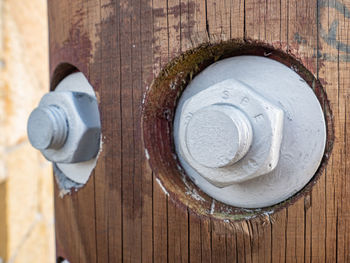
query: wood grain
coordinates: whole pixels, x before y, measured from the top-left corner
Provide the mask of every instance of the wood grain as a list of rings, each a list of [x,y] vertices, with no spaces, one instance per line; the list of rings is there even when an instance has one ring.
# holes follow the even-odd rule
[[[62,77],[56,72],[65,72],[62,63],[72,64],[86,75],[95,89],[99,99],[103,132],[103,149],[94,173],[84,188],[63,198],[59,197],[59,189],[55,188],[55,204],[57,255],[68,259],[71,263],[82,262],[350,262],[350,185],[348,175],[350,162],[349,155],[349,94],[350,79],[349,75],[350,49],[349,43],[350,1],[282,0],[263,1],[259,0],[102,0],[73,1],[63,0],[49,0],[50,50],[50,68],[52,84]],[[329,162],[312,187],[290,205],[254,219],[240,221],[220,220],[198,214],[169,194],[153,172],[145,155],[141,123],[142,100],[145,92],[167,63],[184,52],[208,42],[213,43],[233,39],[258,40],[295,57],[320,81],[326,91],[331,108],[335,139]]]

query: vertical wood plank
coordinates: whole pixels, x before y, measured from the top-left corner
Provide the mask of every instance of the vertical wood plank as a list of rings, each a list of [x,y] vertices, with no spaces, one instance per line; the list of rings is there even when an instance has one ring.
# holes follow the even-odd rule
[[[339,18],[338,27],[336,23],[337,19],[334,19],[330,27],[332,30],[328,30],[328,38],[330,38],[333,28],[337,28],[336,39],[337,43],[335,46],[339,53],[339,58],[338,62],[339,68],[339,81],[341,86],[342,96],[343,97],[340,103],[344,103],[344,138],[345,146],[344,150],[345,156],[345,177],[341,182],[344,186],[344,191],[342,195],[343,200],[349,200],[350,196],[350,184],[347,176],[347,171],[349,171],[350,162],[348,159],[350,155],[347,146],[349,142],[349,133],[348,129],[350,123],[349,120],[349,91],[350,78],[348,73],[350,68],[349,64],[350,60],[350,48],[349,31],[350,23],[349,18],[350,5],[349,1],[341,1],[337,3],[341,8],[337,8]],[[344,252],[344,261],[350,261],[350,255],[349,251],[350,235],[349,233],[350,229],[350,206],[349,202],[343,201],[342,204],[342,213],[340,218],[345,226],[344,233],[343,231],[345,245],[342,249]],[[334,47],[334,43],[330,43]]]
[[[188,215],[187,211],[177,205],[173,201],[169,200],[168,205],[168,262],[180,263],[185,262],[189,262],[188,256],[189,252],[188,235]]]
[[[245,17],[245,0],[231,0],[230,3],[230,37],[231,39],[236,38],[244,38],[245,34],[244,29],[245,31],[245,22],[246,24]]]
[[[112,150],[109,143],[113,140],[113,129],[107,129],[103,131],[106,144],[105,150],[101,155],[95,171],[99,176],[94,177],[95,189],[95,203],[101,204],[103,205],[96,206],[96,214],[95,218],[96,230],[96,245],[97,255],[96,262],[103,262],[103,260],[108,260],[109,243],[107,229],[109,228],[108,223],[109,211],[109,202],[113,202],[109,197],[109,192],[105,190],[107,185],[111,185],[110,178],[112,178],[111,173],[112,169],[111,169],[113,161],[111,157]],[[101,28],[101,35],[110,41],[103,42],[108,44],[108,46],[101,46],[101,50],[98,55],[96,52],[96,60],[104,60],[105,62],[102,67],[97,67],[91,66],[89,71],[93,74],[98,74],[110,76],[109,72],[111,67],[113,69],[113,61],[109,59],[105,60],[114,54],[107,54],[109,47],[116,43],[109,37],[108,30]],[[111,7],[111,3],[105,1],[100,4],[104,6],[101,10],[101,20],[109,19],[110,13],[116,12]],[[114,119],[111,115],[114,113],[112,103],[106,100],[106,104],[108,103],[110,109],[109,113],[105,112],[101,112],[101,116],[102,124],[105,119],[108,122]],[[100,93],[101,99],[104,100],[112,96],[112,90],[106,91]],[[110,85],[112,81],[111,76],[101,80],[101,86]],[[111,17],[110,24],[105,24],[105,27],[115,25],[115,21]],[[121,227],[116,234],[114,228],[110,227],[110,231],[117,235],[120,233]],[[120,227],[120,217],[116,217],[118,220],[115,225]],[[120,198],[118,198],[118,207],[121,208]],[[121,251],[121,245],[115,248]],[[93,83],[94,87],[95,87],[99,84]],[[104,95],[108,92],[108,97]],[[97,78],[96,83],[100,82]]]
[[[205,0],[194,0],[193,3],[194,3],[194,7],[190,6],[189,11],[190,29],[190,39],[191,45],[193,48],[201,44],[201,43],[205,43],[209,41],[209,35],[207,25],[207,1]]]
[[[272,224],[271,219],[269,214],[265,214],[261,223],[260,227],[257,229],[259,237],[260,242],[259,240],[258,262],[272,262],[272,252],[271,254],[272,248],[272,239],[271,234],[272,234],[271,230]]]
[[[226,253],[226,262],[228,262],[232,263],[237,262],[237,249],[236,245],[237,241],[236,236],[233,232],[233,234],[227,234],[226,237],[226,248],[227,246]]]
[[[155,254],[153,260],[160,263],[168,261],[168,205],[167,201],[168,197],[163,191],[161,186],[159,185],[157,180],[154,180],[153,191],[154,189],[153,196],[153,250]]]
[[[169,55],[169,59],[173,59],[176,56],[180,54],[181,48],[181,21],[182,23],[181,16],[181,5],[180,0],[167,0],[167,19],[168,27],[167,25],[168,33],[168,41],[169,49],[168,51]]]
[[[245,237],[246,233],[243,231],[242,224],[240,223],[238,224],[237,224],[235,228],[236,232],[236,258],[239,263],[248,261],[250,259],[246,260],[247,255],[245,245]],[[248,246],[247,250],[249,248]]]
[[[141,219],[142,245],[141,243],[142,251],[142,262],[153,262],[154,258],[153,243],[153,178],[152,171],[149,166],[142,143],[140,146],[143,152],[142,157],[142,179],[141,186],[142,198]],[[152,0],[142,0],[141,3],[140,15],[141,23],[141,64],[142,88],[143,94],[148,88],[153,78],[153,53],[151,53],[153,40],[153,21]]]
[[[305,231],[304,242],[304,261],[307,262],[311,262],[312,256],[312,219],[312,210],[310,209],[312,204],[311,203],[311,195],[308,195],[304,197],[304,227]]]
[[[163,187],[158,179],[153,179],[153,240],[154,262],[168,262],[168,195],[164,192]],[[167,1],[155,0],[152,1],[153,17],[153,77],[159,74],[159,73],[169,60],[169,43],[167,9]]]
[[[218,0],[220,1],[207,0],[206,3],[207,25],[207,29],[209,34],[209,39],[214,42],[216,41],[229,39],[231,34],[231,4],[229,0]]]
[[[286,228],[287,210],[283,209],[272,216],[272,223],[271,227],[272,233],[272,245],[271,252],[272,262],[285,262],[286,260]]]
[[[142,155],[140,125],[136,120],[140,119],[140,110],[138,106],[142,100],[141,71],[141,65],[139,59],[141,57],[140,32],[140,1],[120,1],[121,12],[120,16],[121,35],[122,40],[120,44],[121,50],[121,67],[122,73],[121,78],[122,98],[122,105],[121,109],[123,122],[122,121],[123,133],[123,147],[125,146],[127,150],[123,152],[123,165],[125,169],[123,169],[123,262],[141,262],[141,250],[142,246],[141,233],[141,175],[141,165]]]
[[[312,217],[311,238],[312,242],[311,251],[311,262],[325,262],[325,238],[326,240],[325,231],[326,227],[325,222],[325,198],[324,193],[325,185],[324,174],[322,174],[318,184],[314,186],[312,194],[312,205],[311,209]]]
[[[259,246],[265,245],[264,244],[265,239],[261,237],[263,236],[259,236],[259,232],[258,230],[261,226],[260,222],[255,220],[253,221],[247,221],[249,229],[250,242],[251,246],[251,262],[258,262],[259,260]]]
[[[316,75],[316,66],[317,62],[313,52],[317,49],[317,0],[312,1],[288,1],[288,23],[287,28],[288,32],[287,47],[287,52],[288,52],[298,58],[310,72]]]
[[[241,230],[243,233],[244,252],[245,254],[244,258],[245,262],[252,263],[253,263],[253,252],[252,254],[253,249],[253,245],[252,238],[255,238],[251,236],[252,232],[250,224],[250,222],[245,220],[246,221],[241,222]]]
[[[211,227],[210,220],[206,219],[202,219],[201,222],[201,241],[200,239],[201,247],[201,254],[202,262],[212,262],[212,246],[211,231],[212,231]]]
[[[335,138],[333,152],[328,165],[325,171],[325,187],[324,191],[325,201],[325,255],[325,260],[330,261],[347,262],[348,248],[347,232],[349,231],[348,216],[348,195],[347,184],[348,186],[347,172],[347,168],[349,164],[347,160],[347,148],[348,138],[347,134],[348,112],[347,102],[349,78],[345,72],[348,70],[349,56],[347,45],[349,44],[348,38],[349,18],[348,13],[350,5],[350,1],[319,1],[318,18],[318,50],[317,54],[318,60],[318,75],[324,86],[331,104],[334,118],[334,126]]]
[[[304,235],[305,237],[304,228],[304,199],[302,198],[296,202],[293,206],[288,207],[288,216],[286,224],[286,232],[287,236],[286,245],[286,262],[304,262]]]
[[[197,263],[202,262],[201,247],[201,222],[199,217],[192,213],[189,213],[189,262]]]
[[[119,43],[121,38],[119,18],[120,10],[117,1],[101,1],[101,14],[102,18],[101,29],[101,39],[105,39],[101,43],[101,63],[103,71],[101,81],[101,100],[106,102],[105,107],[102,107],[102,112],[105,116],[105,131],[103,131],[104,150],[101,155],[107,159],[99,162],[95,172],[100,176],[96,176],[96,191],[105,199],[101,200],[97,200],[98,208],[103,210],[96,214],[96,224],[101,227],[98,237],[98,243],[100,240],[100,250],[98,259],[100,263],[110,260],[122,261],[123,255],[123,241],[122,186],[122,151],[122,118],[120,110],[121,106],[121,72]],[[98,170],[100,162],[105,165],[103,173]],[[104,176],[104,180],[98,185],[98,179]],[[98,221],[100,216],[105,225]],[[110,34],[111,30],[115,32],[115,36]],[[102,87],[112,87],[108,89]],[[102,114],[102,121],[104,119]]]
[[[212,221],[211,224],[211,253],[211,261],[214,262],[226,262],[227,247],[226,240],[226,234],[225,226],[215,221]]]

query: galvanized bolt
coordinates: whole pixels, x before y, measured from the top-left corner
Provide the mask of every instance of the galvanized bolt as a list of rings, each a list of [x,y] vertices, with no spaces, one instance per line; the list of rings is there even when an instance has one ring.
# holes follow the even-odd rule
[[[97,155],[100,145],[100,133],[101,131],[99,113],[96,98],[87,93],[64,90],[61,90],[48,93],[42,98],[39,105],[31,114],[29,118],[27,127],[29,140],[34,147],[40,150],[45,157],[49,160],[56,163],[79,163],[91,160]]]
[[[63,110],[59,107],[52,105],[48,105],[50,106],[38,107],[32,111],[29,118],[27,127],[28,135],[29,140],[33,147],[39,150],[43,150],[51,148],[54,149],[60,149],[65,142],[68,134],[68,125],[66,116]]]
[[[218,61],[204,70],[194,78],[184,91],[178,102],[174,122],[174,136],[175,148],[182,168],[198,187],[217,200],[231,205],[250,208],[269,206],[284,200],[302,189],[314,175],[321,161],[325,149],[326,133],[325,119],[319,102],[311,88],[294,70],[274,60],[256,56],[238,56]]]
[[[33,147],[41,151],[46,159],[55,163],[55,168],[58,180],[65,180],[66,177],[77,184],[82,185],[86,183],[93,169],[95,168],[100,148],[101,126],[98,105],[94,90],[87,79],[82,72],[74,72],[61,80],[55,88],[55,90],[44,95],[36,109],[30,114],[27,125],[27,131],[29,140]]]

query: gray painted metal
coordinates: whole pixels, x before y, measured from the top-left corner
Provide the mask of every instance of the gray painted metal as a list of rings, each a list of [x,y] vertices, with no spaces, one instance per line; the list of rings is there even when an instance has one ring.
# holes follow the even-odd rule
[[[38,107],[32,113],[28,121],[28,137],[33,146],[41,151],[44,156],[50,161],[58,163],[76,163],[90,160],[97,155],[100,143],[100,122],[97,102],[95,98],[85,93],[80,92],[62,91],[54,91],[44,95],[40,102]]]
[[[41,151],[44,156],[50,161],[54,162],[64,175],[78,184],[85,184],[96,164],[97,158],[101,143],[101,127],[97,100],[93,89],[83,74],[78,72],[68,76],[61,81],[53,92],[45,94],[41,100],[38,107],[32,112],[28,120],[27,128],[29,140],[34,147]]]
[[[33,110],[29,118],[27,127],[28,135],[29,140],[33,147],[40,150],[51,149],[60,149],[65,142],[68,134],[68,127],[67,118],[64,111],[59,107],[55,105],[48,105],[50,106],[39,107]]]
[[[214,63],[195,77],[182,94],[177,107],[174,124],[174,137],[176,149],[180,162],[189,177],[206,193],[219,201],[239,207],[254,208],[269,206],[285,200],[303,188],[315,174],[324,154],[326,139],[326,129],[324,116],[319,101],[307,83],[294,71],[281,63],[267,58],[254,56],[238,56]],[[243,113],[252,128],[252,134],[245,128],[238,128],[243,118],[233,115],[233,110]],[[238,159],[235,154],[250,144],[249,150],[242,151]],[[246,146],[242,141],[246,140]]]

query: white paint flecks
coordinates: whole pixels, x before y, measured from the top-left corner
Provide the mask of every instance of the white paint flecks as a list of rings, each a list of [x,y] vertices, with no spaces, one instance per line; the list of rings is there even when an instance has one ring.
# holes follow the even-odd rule
[[[300,77],[295,71],[276,61],[264,57],[248,56],[238,56],[214,63],[195,77],[182,94],[177,107],[174,124],[174,136],[176,149],[180,163],[193,182],[209,195],[222,202],[236,206],[250,208],[266,207],[280,202],[288,198],[303,188],[314,175],[321,161],[324,152],[326,140],[326,129],[324,117],[320,104],[312,90],[305,81],[300,81]],[[229,154],[224,157],[226,164],[222,167],[210,167],[210,163],[214,158],[214,166],[220,162],[215,160],[216,152],[209,152],[216,149],[216,140],[200,139],[201,136],[206,136],[199,128],[199,124],[194,125],[195,135],[187,135],[188,130],[187,126],[200,110],[211,105],[225,105],[236,108],[247,116],[253,131],[251,146],[245,155],[239,160],[232,164],[234,147],[238,142],[229,142],[227,147]],[[217,133],[220,138],[220,125],[213,125],[211,120],[201,117],[204,127]],[[204,147],[200,143],[207,140],[213,145]],[[193,140],[190,146],[185,145],[187,140]],[[238,140],[236,134],[227,136]],[[193,153],[192,146],[197,152]],[[195,133],[199,134],[197,139]]]
[[[145,156],[148,161],[150,158],[149,154],[147,149],[145,147]]]
[[[215,209],[215,201],[213,198],[210,210],[210,214],[213,214]]]
[[[205,199],[201,196],[199,194],[196,189],[192,188],[192,189],[187,191],[186,194],[191,196],[193,198],[198,201],[205,201]]]
[[[157,177],[156,180],[156,181],[161,188],[164,193],[168,196],[169,196],[169,194],[167,190],[165,188],[161,182]]]

